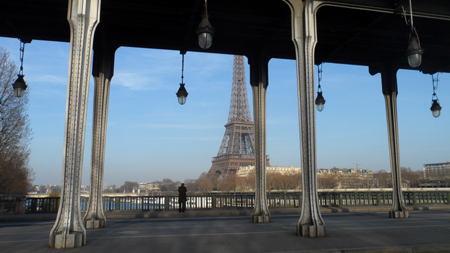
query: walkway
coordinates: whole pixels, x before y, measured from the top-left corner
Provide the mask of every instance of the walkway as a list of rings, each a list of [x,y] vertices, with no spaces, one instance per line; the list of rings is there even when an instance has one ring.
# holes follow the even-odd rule
[[[106,228],[87,231],[87,245],[80,248],[71,249],[67,252],[169,252],[230,252],[234,253],[245,252],[450,252],[450,210],[448,205],[435,207],[446,207],[448,210],[412,210],[410,219],[389,219],[387,211],[333,213],[331,209],[323,214],[327,229],[327,236],[322,238],[304,238],[295,236],[295,228],[299,214],[275,214],[277,209],[272,210],[272,222],[267,224],[252,224],[247,216],[188,217],[200,212],[191,210],[184,213],[170,212],[175,215],[182,215],[186,217],[141,219],[137,218],[108,219]],[[48,221],[28,221],[0,222],[0,247],[2,252],[31,252],[36,253],[56,251],[48,247],[48,236],[54,221]],[[433,209],[425,205],[425,209]]]

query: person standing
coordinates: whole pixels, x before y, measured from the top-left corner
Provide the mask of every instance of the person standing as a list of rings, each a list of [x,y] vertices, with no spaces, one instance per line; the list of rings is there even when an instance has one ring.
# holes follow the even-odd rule
[[[186,208],[187,195],[186,197],[187,188],[183,185],[185,184],[183,182],[179,188],[178,187],[179,197],[179,212],[185,212]]]

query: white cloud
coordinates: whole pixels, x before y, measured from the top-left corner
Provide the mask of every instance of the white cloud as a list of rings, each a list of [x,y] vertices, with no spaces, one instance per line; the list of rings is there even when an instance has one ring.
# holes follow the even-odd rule
[[[61,76],[45,74],[41,75],[29,74],[30,82],[36,83],[51,84],[63,85],[66,86],[67,84],[67,76]]]
[[[161,83],[163,82],[157,78],[152,78],[151,75],[146,75],[142,73],[136,72],[127,72],[125,73],[119,73],[114,76],[112,80],[112,85],[119,85],[128,88],[132,90],[158,90],[163,88],[165,86]]]

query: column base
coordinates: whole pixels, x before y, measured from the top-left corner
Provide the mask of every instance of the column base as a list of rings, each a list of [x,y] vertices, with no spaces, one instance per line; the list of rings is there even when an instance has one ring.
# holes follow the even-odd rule
[[[65,234],[61,232],[56,232],[58,233],[51,234],[50,237],[50,247],[55,249],[59,249],[70,248],[80,247],[84,245],[84,240],[85,234],[84,236],[82,232],[72,232],[66,235]]]
[[[315,225],[312,226],[308,224],[302,225],[298,224],[297,227],[297,236],[308,237],[324,237],[326,234],[326,226],[322,225],[314,226]]]
[[[260,215],[253,215],[252,213],[251,218],[251,222],[254,223],[269,223],[271,222],[271,218],[270,215],[264,215],[266,214]]]
[[[89,220],[85,220],[85,228],[88,229],[93,229],[106,227],[106,221],[103,219],[91,219]]]
[[[389,213],[389,218],[409,218],[409,212],[405,210],[406,211],[395,211],[391,210]]]

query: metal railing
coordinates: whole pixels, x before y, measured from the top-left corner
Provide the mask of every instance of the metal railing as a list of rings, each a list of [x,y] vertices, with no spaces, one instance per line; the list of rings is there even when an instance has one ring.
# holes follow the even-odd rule
[[[116,197],[103,196],[103,206],[105,211],[159,210],[169,210],[178,209],[178,197],[174,196],[142,196],[130,197],[128,196]],[[344,206],[367,205],[388,205],[392,204],[392,192],[372,192],[318,192],[319,206]],[[255,202],[255,196],[252,194],[213,194],[215,195],[192,196],[187,196],[186,209],[209,209],[232,208],[252,208]],[[450,191],[428,191],[424,192],[404,191],[403,193],[405,204],[409,205],[420,204],[450,204]],[[302,202],[302,197],[301,193],[285,193],[267,194],[267,198],[269,207],[300,207]],[[47,212],[57,212],[59,205],[59,198],[27,198],[26,203],[26,213]],[[82,197],[80,200],[80,207],[82,211],[86,211],[89,198]]]
[[[57,212],[59,208],[60,197],[48,197],[46,198],[27,198],[26,201],[26,213],[38,213],[36,212],[42,213],[46,213]]]

